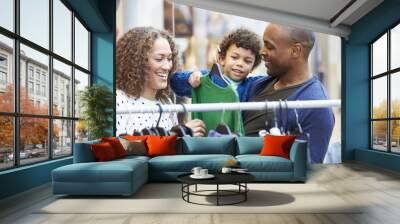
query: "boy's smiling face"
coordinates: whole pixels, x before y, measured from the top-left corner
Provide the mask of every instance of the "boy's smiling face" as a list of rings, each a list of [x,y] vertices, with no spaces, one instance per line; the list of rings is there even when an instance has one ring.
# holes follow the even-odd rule
[[[238,47],[233,43],[228,49],[226,54],[224,58],[220,58],[220,63],[224,70],[224,74],[234,81],[241,81],[246,78],[248,74],[252,71],[255,60],[255,56],[252,51],[244,48]]]

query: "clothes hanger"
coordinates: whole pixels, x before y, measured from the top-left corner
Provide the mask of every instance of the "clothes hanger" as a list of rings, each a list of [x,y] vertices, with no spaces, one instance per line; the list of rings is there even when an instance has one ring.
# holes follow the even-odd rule
[[[280,135],[282,134],[278,126],[277,113],[276,106],[273,111],[274,111],[274,127],[272,127],[269,131],[271,135]]]
[[[226,87],[230,85],[229,83],[223,76],[222,70],[220,64],[218,64],[217,62],[213,64],[210,70],[209,75],[212,76],[213,76],[222,81],[223,87]]]
[[[163,112],[162,107],[159,103],[155,104],[159,107],[159,117],[155,128],[153,129],[157,131],[160,136],[166,136],[168,135],[166,130],[162,127],[159,127],[159,123],[161,119],[162,115]]]
[[[296,121],[297,127],[300,134],[303,134],[303,130],[299,121],[299,117],[296,109],[295,107],[294,110]]]
[[[289,111],[288,113],[289,109],[288,104],[286,99],[284,100],[285,108],[285,113],[286,111],[285,116],[286,116],[285,119],[285,124],[284,122],[285,128],[285,133],[286,135],[290,135],[290,128],[288,128],[289,124],[288,126],[289,118],[289,113],[288,115]]]
[[[212,66],[209,73],[210,76],[214,76],[218,79],[222,81],[223,88],[224,87],[226,87],[230,85],[230,82],[226,80],[224,76],[222,71],[221,66],[219,63],[219,61],[216,55],[215,54],[214,59],[215,63]],[[217,45],[217,49],[218,53],[221,51],[219,47]]]
[[[268,122],[267,115],[265,117],[265,129],[259,131],[259,136],[264,137],[265,135],[269,134],[268,129]],[[265,103],[265,107],[266,115],[268,112],[268,100],[266,100]]]
[[[222,106],[222,111],[221,118],[220,122],[215,129],[215,131],[221,134],[226,135],[230,135],[232,134],[230,129],[229,126],[226,125],[223,120],[225,112],[225,108],[223,103]]]

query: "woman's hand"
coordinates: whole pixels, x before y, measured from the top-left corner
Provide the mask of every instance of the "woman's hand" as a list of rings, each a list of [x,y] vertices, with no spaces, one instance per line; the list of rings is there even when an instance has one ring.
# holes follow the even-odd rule
[[[185,125],[191,129],[193,133],[193,137],[203,137],[205,134],[206,133],[205,124],[202,120],[196,119],[195,119],[186,123]]]

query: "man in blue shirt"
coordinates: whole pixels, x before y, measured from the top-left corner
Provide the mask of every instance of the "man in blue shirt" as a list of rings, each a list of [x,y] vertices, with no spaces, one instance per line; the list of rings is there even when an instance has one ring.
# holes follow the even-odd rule
[[[308,64],[308,57],[315,41],[314,35],[312,32],[296,28],[286,27],[274,24],[270,24],[265,30],[263,37],[264,46],[261,51],[269,76],[258,80],[251,84],[247,100],[251,102],[285,100],[291,101],[300,100],[324,100],[328,99],[325,89],[317,77],[310,74]],[[334,116],[331,108],[319,108],[317,109],[298,109],[298,120],[304,132],[309,134],[309,160],[312,163],[322,163],[327,150],[334,125]],[[298,131],[298,127],[294,111],[282,109],[276,116],[276,120],[270,111],[244,111],[243,116],[244,126],[246,135],[251,136],[258,136],[259,131],[265,129],[269,130],[275,123],[277,119],[278,126],[292,133]],[[308,138],[305,134],[300,138]]]

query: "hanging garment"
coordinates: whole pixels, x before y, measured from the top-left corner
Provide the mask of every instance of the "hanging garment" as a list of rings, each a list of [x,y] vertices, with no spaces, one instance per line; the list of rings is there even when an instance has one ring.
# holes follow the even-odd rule
[[[192,104],[203,103],[222,103],[239,102],[239,98],[235,90],[230,86],[222,87],[215,85],[211,80],[208,75],[201,78],[201,85],[197,88],[192,89]],[[221,121],[222,113],[223,115],[223,122],[228,125],[231,131],[243,134],[244,129],[240,111],[217,111],[213,112],[192,112],[192,119],[199,119],[205,122],[207,134],[211,129],[215,129]]]

